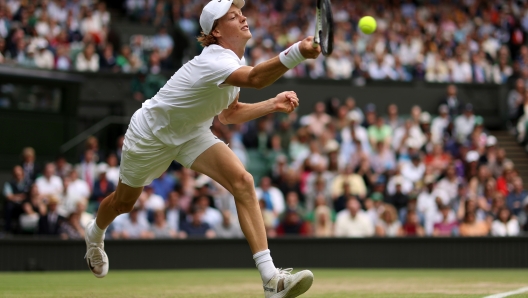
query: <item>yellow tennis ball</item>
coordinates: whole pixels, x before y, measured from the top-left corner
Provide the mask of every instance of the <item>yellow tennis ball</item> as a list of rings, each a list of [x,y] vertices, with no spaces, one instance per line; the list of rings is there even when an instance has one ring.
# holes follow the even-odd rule
[[[366,34],[370,34],[374,32],[375,31],[377,26],[376,21],[373,17],[369,16],[365,16],[360,19],[358,26],[362,32]]]

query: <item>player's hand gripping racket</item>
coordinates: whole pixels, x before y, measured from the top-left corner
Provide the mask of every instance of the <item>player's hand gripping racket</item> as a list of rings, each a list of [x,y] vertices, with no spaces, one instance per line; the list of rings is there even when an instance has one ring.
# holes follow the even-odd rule
[[[324,56],[330,56],[333,50],[333,17],[332,13],[330,0],[317,0],[316,9],[316,31],[314,37],[314,41],[313,45],[315,49],[319,45],[321,46],[321,50]]]

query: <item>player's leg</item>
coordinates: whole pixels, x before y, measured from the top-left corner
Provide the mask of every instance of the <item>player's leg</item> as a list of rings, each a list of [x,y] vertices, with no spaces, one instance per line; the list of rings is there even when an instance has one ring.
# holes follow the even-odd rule
[[[98,227],[102,229],[106,229],[113,221],[117,216],[123,213],[128,213],[132,210],[134,205],[142,192],[143,187],[132,187],[125,184],[120,180],[116,189],[116,191],[111,194],[102,201],[99,207],[97,214],[96,223]]]
[[[86,258],[88,265],[96,277],[100,278],[106,276],[109,266],[108,258],[104,250],[104,234],[106,229],[119,214],[130,212],[142,192],[143,186],[149,184],[166,170],[174,158],[174,149],[165,145],[155,138],[142,117],[140,109],[133,116],[125,137],[120,168],[120,179],[116,191],[103,200],[99,208],[96,219],[88,224],[86,228],[85,237],[87,248]]]
[[[216,143],[199,155],[190,166],[193,170],[200,172],[210,177],[222,185],[233,194],[241,227],[253,253],[254,258],[262,279],[266,298],[296,297],[309,289],[313,281],[313,274],[307,270],[291,275],[289,270],[277,270],[272,260],[268,247],[265,229],[254,187],[253,177],[246,170],[236,155],[223,143]]]
[[[111,194],[102,201],[99,208],[96,219],[91,221],[86,227],[85,240],[87,248],[87,252],[85,256],[88,265],[93,274],[99,278],[105,277],[109,269],[109,261],[104,249],[104,235],[107,228],[116,217],[120,214],[130,212],[142,191],[143,187],[131,187],[119,181],[116,191]]]
[[[253,177],[245,169],[243,165],[238,158],[225,144],[220,142],[213,145],[199,156],[192,165],[191,168],[212,178],[226,188],[235,198],[235,202],[241,227],[253,253],[254,254],[268,249],[267,239],[264,224],[255,191]]]

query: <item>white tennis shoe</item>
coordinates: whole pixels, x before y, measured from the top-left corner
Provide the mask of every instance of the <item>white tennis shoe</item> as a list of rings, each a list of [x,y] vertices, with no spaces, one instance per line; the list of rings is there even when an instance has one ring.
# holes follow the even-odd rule
[[[85,239],[87,251],[85,256],[88,266],[94,275],[94,276],[98,278],[102,278],[106,276],[108,272],[109,268],[109,261],[107,255],[104,250],[104,243],[102,242],[98,243],[90,242],[88,235],[94,224],[96,220],[92,220],[87,226],[85,230]]]
[[[278,269],[279,273],[274,276],[268,283],[263,286],[264,288],[265,298],[289,298],[296,297],[306,292],[311,286],[313,282],[314,277],[312,272],[308,270],[301,271],[295,274],[291,275],[292,267],[287,269]]]

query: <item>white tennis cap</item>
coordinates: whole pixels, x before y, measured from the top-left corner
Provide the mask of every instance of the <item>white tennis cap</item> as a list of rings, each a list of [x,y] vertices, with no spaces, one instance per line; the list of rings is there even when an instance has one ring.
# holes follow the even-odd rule
[[[241,9],[245,4],[245,0],[211,0],[203,9],[200,18],[200,24],[204,33],[207,35],[211,32],[215,20],[216,20],[224,16],[228,11],[232,4]]]

